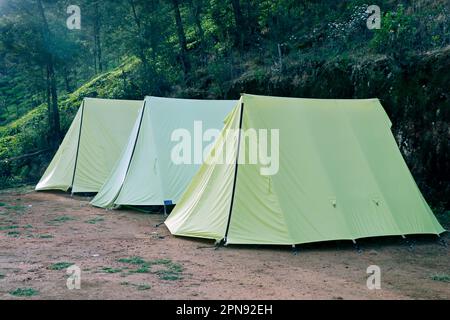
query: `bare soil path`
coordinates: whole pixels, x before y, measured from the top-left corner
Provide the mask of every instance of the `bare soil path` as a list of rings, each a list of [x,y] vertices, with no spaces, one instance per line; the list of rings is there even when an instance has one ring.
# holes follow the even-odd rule
[[[89,198],[68,195],[63,193],[36,193],[29,188],[0,191],[0,299],[450,299],[450,249],[438,244],[435,237],[415,237],[416,243],[412,252],[400,238],[367,239],[360,242],[364,252],[359,254],[349,242],[334,242],[299,246],[298,255],[294,255],[289,247],[253,246],[231,246],[215,250],[213,242],[173,237],[164,225],[157,227],[164,219],[163,215],[142,213],[132,210],[119,210],[109,211],[89,206]],[[367,277],[366,270],[369,265],[378,265],[381,269],[381,290],[368,290],[366,284]],[[68,290],[66,268],[74,263],[81,268],[81,290]],[[444,237],[449,241],[447,233]]]

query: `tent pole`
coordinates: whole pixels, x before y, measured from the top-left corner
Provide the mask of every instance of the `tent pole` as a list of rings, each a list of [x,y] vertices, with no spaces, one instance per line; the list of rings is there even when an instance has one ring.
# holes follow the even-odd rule
[[[244,103],[242,101],[241,105],[239,125],[239,130],[237,148],[236,157],[235,168],[233,184],[232,191],[231,200],[228,218],[226,230],[224,238],[224,242],[226,246],[227,243],[227,238],[230,225],[233,206],[236,186],[237,177],[238,169],[238,165],[240,150],[241,135],[243,118],[244,107]]]
[[[71,189],[71,193],[72,197],[74,193],[73,190],[75,178],[77,166],[77,163],[79,151],[81,136],[84,113],[85,102],[84,98],[82,103],[81,110],[81,117],[80,122],[79,133],[78,137],[76,154],[74,168],[72,180],[71,185],[72,191]]]

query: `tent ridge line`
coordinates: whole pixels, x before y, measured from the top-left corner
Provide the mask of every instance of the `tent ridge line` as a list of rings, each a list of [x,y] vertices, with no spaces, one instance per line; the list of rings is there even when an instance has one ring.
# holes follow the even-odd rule
[[[72,192],[70,193],[74,194],[73,189],[75,180],[77,165],[78,158],[79,152],[80,143],[81,139],[82,128],[84,113],[85,104],[85,100],[84,98],[82,103],[81,110],[80,124],[78,137],[76,154],[74,168],[71,186],[72,190]]]
[[[224,239],[223,239],[226,245],[227,241],[227,238],[231,221],[231,217],[234,203],[235,192],[237,181],[237,177],[239,161],[240,150],[241,136],[241,132],[244,113],[244,102],[242,102],[241,105],[239,125],[239,131],[237,148],[236,157],[235,168],[232,191],[230,207],[226,229]]]

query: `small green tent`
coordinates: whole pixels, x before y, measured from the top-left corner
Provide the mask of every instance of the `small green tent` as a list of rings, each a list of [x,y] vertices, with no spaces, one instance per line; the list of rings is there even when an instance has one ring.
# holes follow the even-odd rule
[[[123,150],[128,140],[131,130],[142,107],[143,101],[137,101],[85,98],[56,154],[37,185],[35,190],[61,190],[66,191],[71,188],[73,193],[80,192],[97,192],[106,180],[110,172]]]
[[[201,162],[189,161],[185,163],[173,163],[172,154],[177,143],[173,140],[173,134],[178,130],[195,140],[195,136],[201,140],[206,132],[211,129],[215,129],[219,133],[223,126],[223,119],[230,112],[237,101],[183,99],[152,97],[146,97],[144,105],[132,131],[127,145],[108,179],[90,204],[99,207],[110,208],[122,205],[132,205],[136,206],[176,204],[200,166]],[[203,144],[203,141],[189,141],[189,147],[186,153],[193,155],[196,143]],[[209,141],[209,145],[214,141]]]
[[[211,151],[209,160],[203,164],[165,224],[174,235],[224,240],[228,244],[277,244],[288,245],[330,240],[353,240],[365,237],[417,234],[439,234],[445,231],[438,222],[421,194],[400,153],[390,129],[391,124],[378,99],[358,100],[332,100],[285,98],[244,95],[226,120],[226,125]],[[279,130],[279,160],[278,171],[271,175],[262,175],[260,170],[268,167],[263,163],[248,163],[249,150],[244,133],[251,128],[259,130]],[[225,151],[236,160],[229,162],[217,161]],[[242,129],[236,136],[231,129]]]

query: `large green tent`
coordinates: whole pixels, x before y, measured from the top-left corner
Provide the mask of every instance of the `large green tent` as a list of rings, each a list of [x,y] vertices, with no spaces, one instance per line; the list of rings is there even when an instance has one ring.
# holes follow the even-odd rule
[[[209,129],[215,129],[219,133],[223,126],[223,119],[230,112],[237,101],[215,100],[177,99],[173,98],[146,97],[143,107],[130,136],[128,144],[108,179],[91,203],[95,206],[109,208],[124,205],[144,206],[153,205],[175,204],[179,199],[202,163],[201,159],[196,162],[192,157],[183,163],[173,162],[172,155],[178,142],[173,140],[173,136],[177,131],[188,135],[193,140],[197,137],[197,141],[188,141],[190,150],[184,150],[193,156],[196,142],[200,142],[203,149],[203,136]],[[205,143],[205,148],[213,143],[213,136],[209,142]]]
[[[85,98],[56,154],[37,185],[35,190],[61,190],[66,191],[71,188],[73,193],[80,192],[97,192],[109,176],[110,172],[126,145],[129,136],[143,103],[142,101],[117,100],[107,99]]]
[[[445,231],[438,222],[421,194],[401,155],[390,129],[391,124],[378,99],[358,100],[332,100],[285,98],[244,95],[228,117],[221,136],[217,140],[208,160],[203,164],[165,224],[174,235],[224,240],[228,244],[279,244],[288,245],[330,240],[353,240],[364,237],[417,234],[439,234]],[[263,175],[261,170],[268,167],[263,163],[251,164],[245,160],[249,155],[249,143],[244,143],[248,137],[244,133],[251,129],[279,130],[279,169],[274,175]],[[218,161],[223,153],[236,159],[230,162]],[[231,129],[243,129],[239,134],[234,134]]]

